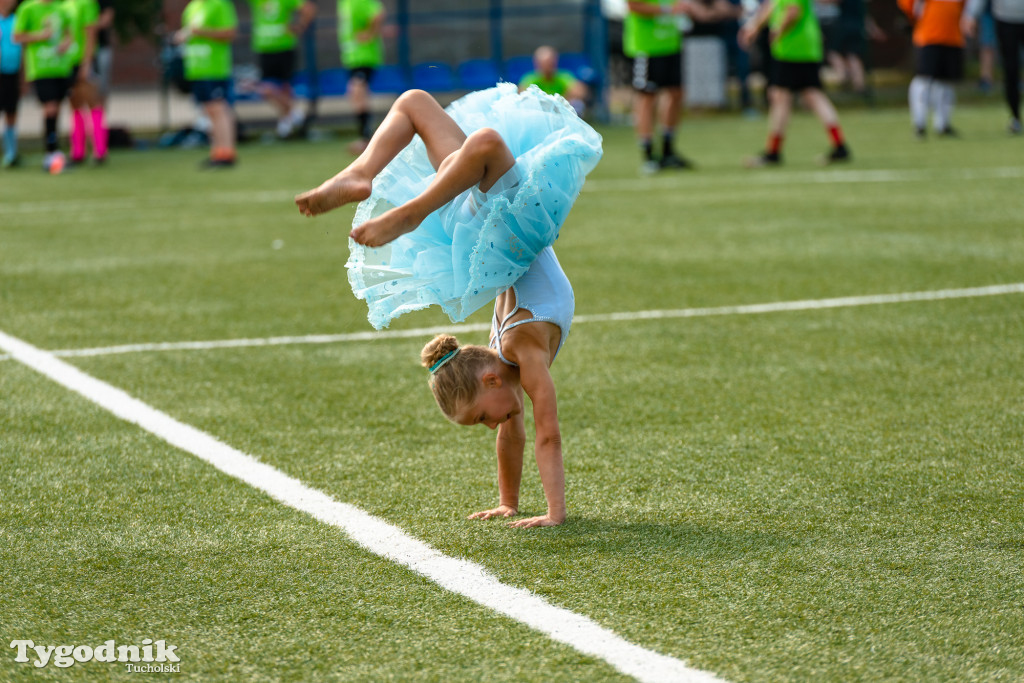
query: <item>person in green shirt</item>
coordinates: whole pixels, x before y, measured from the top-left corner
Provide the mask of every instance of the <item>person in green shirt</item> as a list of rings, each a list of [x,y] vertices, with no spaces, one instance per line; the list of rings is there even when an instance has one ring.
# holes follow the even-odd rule
[[[74,19],[74,29],[75,43],[68,55],[71,65],[71,87],[69,97],[72,115],[71,130],[71,165],[79,164],[85,161],[87,139],[91,136],[94,162],[100,165],[106,161],[107,137],[101,96],[98,87],[93,83],[92,74],[93,58],[95,54],[100,10],[98,0],[62,0]]]
[[[632,60],[634,99],[633,112],[635,128],[643,159],[642,172],[653,173],[666,168],[684,169],[692,167],[691,163],[674,151],[674,135],[680,119],[684,94],[682,74],[682,37],[679,21],[683,15],[702,22],[712,20],[710,9],[690,0],[629,0],[623,31],[623,49],[626,56]],[[653,139],[656,119],[660,119],[662,138],[662,152],[659,160],[654,154]],[[658,112],[658,95],[663,94],[662,107]]]
[[[236,140],[234,116],[229,101],[231,89],[232,65],[231,44],[237,33],[237,16],[230,0],[191,0],[182,13],[182,27],[173,37],[176,43],[185,45],[184,68],[186,80],[190,82],[196,102],[203,108],[211,123],[211,156],[202,164],[206,167],[231,167],[236,163]]]
[[[67,56],[74,43],[72,32],[73,20],[63,3],[52,0],[27,0],[15,10],[14,41],[24,46],[26,80],[32,82],[41,105],[44,119],[46,156],[44,160],[44,169],[55,174],[64,169],[64,155],[59,149],[57,126],[61,103],[68,92],[71,64]]]
[[[794,94],[799,94],[805,104],[817,117],[826,129],[832,143],[831,151],[820,160],[824,163],[846,162],[850,157],[834,106],[822,88],[819,71],[823,57],[822,32],[812,9],[811,0],[764,0],[754,17],[741,28],[738,37],[741,46],[748,49],[766,23],[770,26],[770,43],[774,69],[769,96],[769,134],[765,151],[745,161],[748,167],[776,166],[781,163],[781,149],[792,110]]]
[[[291,81],[296,69],[298,37],[303,34],[315,17],[316,5],[309,0],[248,0],[252,13],[252,48],[259,60],[261,74],[260,93],[278,112],[277,135],[282,138],[288,138],[295,128],[303,124],[305,117],[304,112],[294,104]]]
[[[383,31],[386,14],[383,4],[378,0],[338,0],[337,8],[339,41],[342,63],[349,73],[347,88],[351,104],[356,117],[360,136],[349,148],[350,152],[358,154],[364,150],[372,134],[370,122],[370,94],[369,85],[375,69],[381,66],[384,60]]]
[[[559,53],[551,46],[541,46],[534,51],[533,58],[534,71],[523,76],[518,85],[521,91],[535,84],[543,92],[552,95],[560,95],[570,102],[577,114],[582,116],[585,108],[585,101],[588,95],[587,86],[568,71],[558,69]]]

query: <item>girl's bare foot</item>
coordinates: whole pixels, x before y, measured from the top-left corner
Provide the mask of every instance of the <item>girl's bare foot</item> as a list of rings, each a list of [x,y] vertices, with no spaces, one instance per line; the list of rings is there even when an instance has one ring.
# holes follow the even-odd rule
[[[307,216],[315,216],[334,209],[351,202],[364,200],[370,195],[372,187],[371,182],[358,176],[354,173],[347,171],[343,171],[314,189],[306,192],[295,197],[295,201],[301,213]]]
[[[355,228],[350,233],[350,237],[356,242],[369,247],[379,247],[392,241],[401,235],[413,231],[424,219],[413,214],[406,207],[402,206],[390,210],[375,218],[366,221]]]

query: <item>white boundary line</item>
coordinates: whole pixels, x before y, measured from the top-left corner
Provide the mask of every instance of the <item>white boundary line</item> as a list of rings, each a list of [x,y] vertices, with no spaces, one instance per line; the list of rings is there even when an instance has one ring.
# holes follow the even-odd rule
[[[0,348],[22,363],[121,418],[136,425],[281,502],[345,532],[357,544],[383,558],[399,563],[445,588],[526,625],[585,654],[607,662],[616,669],[646,683],[714,683],[722,680],[709,673],[688,667],[685,662],[635,645],[586,617],[554,605],[527,590],[503,584],[480,564],[446,556],[395,526],[352,505],[339,502],[268,465],[215,439],[210,435],[177,420],[118,389],[25,342],[0,332]]]
[[[1024,293],[1024,282],[980,287],[846,297],[705,308],[624,312],[575,316],[573,324],[734,315],[744,315],[807,310],[813,310],[899,303],[982,297]],[[490,330],[490,324],[462,324],[456,325],[378,332],[364,332],[328,335],[286,336],[262,338],[139,344],[50,351],[54,356],[75,357],[182,350],[197,350],[306,344],[323,344],[403,338],[414,338],[449,332],[473,332]],[[0,355],[0,360],[7,360],[8,356]]]
[[[1024,178],[1024,167],[960,168],[941,169],[886,169],[802,171],[762,174],[754,173],[745,176],[744,187],[767,186],[796,183],[829,184],[852,184],[962,180],[967,181]],[[151,209],[155,206],[178,206],[181,199],[169,196],[150,195],[146,197],[129,196],[99,199],[57,200],[45,203],[33,202],[9,202],[4,205],[4,211],[12,215],[63,212],[83,212],[93,213],[105,211]],[[654,191],[661,189],[702,188],[721,184],[721,175],[701,176],[683,176],[651,178],[589,179],[581,191],[586,194],[599,193]],[[301,189],[294,192],[276,190],[256,191],[215,192],[205,200],[215,205],[266,203],[288,205]]]

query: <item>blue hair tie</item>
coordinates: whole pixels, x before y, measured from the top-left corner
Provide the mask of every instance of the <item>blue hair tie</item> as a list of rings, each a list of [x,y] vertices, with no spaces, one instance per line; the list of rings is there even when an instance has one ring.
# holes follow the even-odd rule
[[[429,368],[429,372],[433,375],[442,367],[458,354],[460,350],[460,346],[455,349],[447,353]]]

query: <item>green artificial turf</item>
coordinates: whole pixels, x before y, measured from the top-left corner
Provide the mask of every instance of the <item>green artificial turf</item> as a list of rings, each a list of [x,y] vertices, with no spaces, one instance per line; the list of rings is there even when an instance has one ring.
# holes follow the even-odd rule
[[[633,642],[735,681],[1014,681],[1024,678],[1024,369],[1022,294],[756,314],[587,322],[585,316],[968,288],[1024,282],[1022,140],[1005,135],[1000,107],[960,108],[961,140],[914,140],[902,109],[841,112],[854,162],[832,169],[814,164],[828,138],[807,114],[793,119],[781,169],[745,171],[740,162],[762,146],[766,123],[722,115],[685,120],[677,144],[699,170],[643,178],[630,129],[605,126],[605,153],[563,229],[555,250],[575,289],[578,320],[555,365],[571,518],[560,528],[525,531],[464,517],[496,502],[493,432],[450,425],[437,412],[416,359],[426,336],[323,344],[140,352],[69,358],[74,365],[310,485],[386,519],[449,555],[473,559],[503,580],[593,619]],[[602,681],[625,678],[612,669],[356,547],[340,532],[279,504],[8,359],[0,362],[0,638],[0,679],[113,680],[142,676],[100,661],[42,670],[13,662],[12,640],[78,644],[166,639],[182,654],[182,680]],[[33,167],[0,173],[0,330],[46,350],[366,331],[365,305],[351,297],[344,272],[351,207],[317,219],[301,218],[289,198],[332,174],[350,159],[339,141],[241,147],[241,165],[228,172],[199,172],[197,150],[118,153],[107,166],[50,178]],[[542,513],[544,497],[528,451],[521,511]],[[427,310],[396,321],[394,329],[445,325],[443,314]],[[483,332],[459,332],[464,342],[484,342]]]

